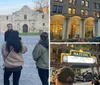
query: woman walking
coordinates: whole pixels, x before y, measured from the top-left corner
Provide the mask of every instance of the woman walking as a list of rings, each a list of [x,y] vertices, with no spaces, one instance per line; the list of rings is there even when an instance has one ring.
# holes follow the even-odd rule
[[[27,47],[24,45],[19,37],[19,35],[18,31],[12,31],[7,39],[7,41],[3,43],[2,48],[2,53],[4,61],[4,85],[10,85],[10,81],[9,80],[10,77],[13,73],[13,85],[19,85],[19,81],[21,73],[22,67],[24,63],[24,59],[22,55],[24,53],[27,51]]]

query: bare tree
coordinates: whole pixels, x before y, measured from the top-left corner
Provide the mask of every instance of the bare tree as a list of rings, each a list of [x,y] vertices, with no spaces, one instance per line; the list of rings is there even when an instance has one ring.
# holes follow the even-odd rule
[[[47,7],[47,12],[48,10],[49,4],[49,0],[33,0],[36,4],[37,7],[43,11],[43,8],[46,7]]]

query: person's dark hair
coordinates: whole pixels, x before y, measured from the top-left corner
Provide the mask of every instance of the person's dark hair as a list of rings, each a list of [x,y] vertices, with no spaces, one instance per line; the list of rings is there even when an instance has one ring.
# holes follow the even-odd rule
[[[48,39],[48,33],[46,32],[42,32],[40,35],[41,40],[43,40],[43,41]]]
[[[61,68],[58,72],[57,77],[58,81],[64,84],[70,83],[70,84],[74,83],[74,73],[72,69],[68,67],[65,67]]]
[[[7,27],[10,25],[12,26],[12,24],[10,23],[6,25],[8,26]]]
[[[47,32],[42,32],[40,35],[40,39],[39,44],[40,44],[46,48],[49,49],[49,45],[48,34]]]
[[[20,41],[19,34],[19,32],[14,30],[10,33],[10,34],[7,40],[6,44],[6,48],[9,53],[12,47],[16,53],[18,53],[22,51],[22,45]]]
[[[97,80],[96,79],[94,85],[99,85],[99,81]]]

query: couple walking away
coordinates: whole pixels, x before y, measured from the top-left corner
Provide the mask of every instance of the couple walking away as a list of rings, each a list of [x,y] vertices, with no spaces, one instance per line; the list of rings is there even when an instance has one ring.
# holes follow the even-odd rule
[[[21,73],[23,66],[24,62],[24,58],[22,54],[26,53],[27,52],[27,48],[25,44],[24,44],[19,36],[19,32],[15,30],[12,29],[12,24],[7,24],[8,29],[5,33],[4,38],[5,36],[4,40],[5,40],[2,46],[2,52],[4,63],[4,85],[10,85],[10,83],[9,79],[12,74],[13,74],[13,85],[19,85],[19,81],[21,74]],[[37,66],[39,76],[42,82],[42,85],[48,85],[49,69],[48,71],[49,65],[49,50],[48,52],[49,46],[48,37],[48,33],[44,32],[40,34],[40,40],[35,47],[32,53],[33,57],[33,58],[36,62],[36,68]]]

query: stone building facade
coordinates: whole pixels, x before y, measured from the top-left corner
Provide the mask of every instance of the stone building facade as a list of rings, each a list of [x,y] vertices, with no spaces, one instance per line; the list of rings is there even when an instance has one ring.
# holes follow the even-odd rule
[[[45,14],[42,12],[38,10],[36,11],[34,11],[31,9],[26,5],[24,6],[19,10],[15,12],[14,12],[10,15],[0,15],[0,33],[4,33],[7,29],[7,24],[10,23],[13,25],[13,29],[17,30],[22,33],[23,32],[37,32],[44,31],[48,31],[48,26],[49,28],[48,24],[49,20],[48,16],[49,17],[48,13],[46,14]]]

